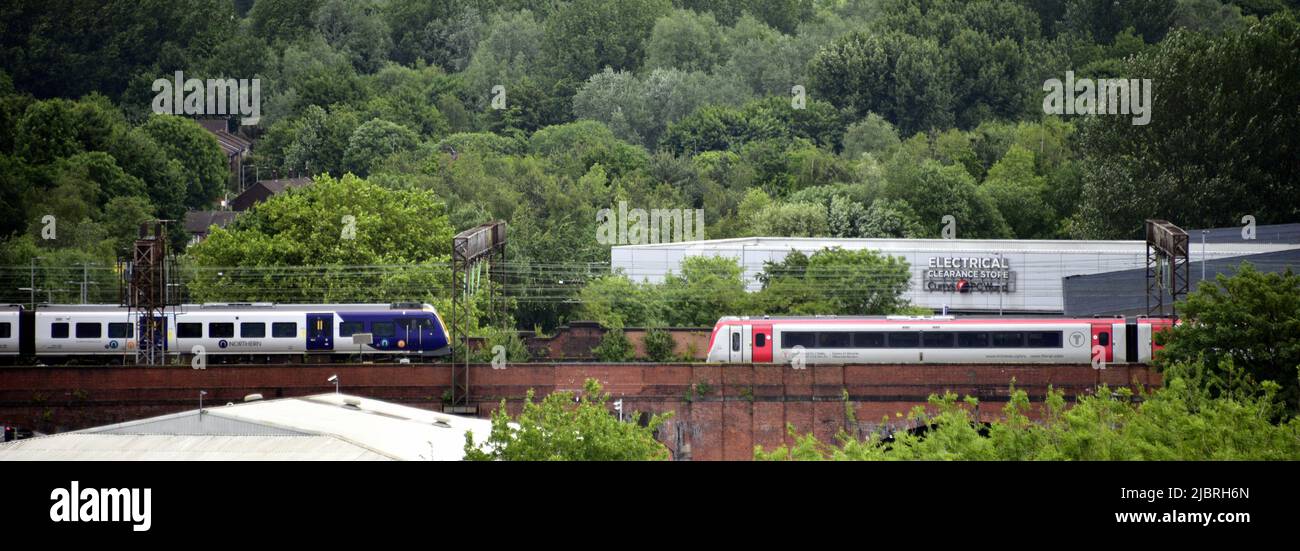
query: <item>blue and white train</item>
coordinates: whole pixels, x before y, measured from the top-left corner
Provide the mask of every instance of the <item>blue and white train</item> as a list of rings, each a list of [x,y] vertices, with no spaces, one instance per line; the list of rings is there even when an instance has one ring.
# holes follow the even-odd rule
[[[167,334],[160,336],[168,355],[190,355],[197,349],[219,361],[243,357],[272,359],[306,355],[310,359],[329,361],[360,353],[370,356],[444,356],[450,354],[450,337],[441,317],[431,305],[416,303],[374,304],[318,304],[223,303],[183,305],[167,309],[163,316]],[[0,357],[11,363],[18,361],[121,357],[124,361],[136,355],[143,329],[140,311],[112,305],[42,305],[31,311],[18,306],[0,307]],[[368,334],[372,337],[358,344],[352,335]]]

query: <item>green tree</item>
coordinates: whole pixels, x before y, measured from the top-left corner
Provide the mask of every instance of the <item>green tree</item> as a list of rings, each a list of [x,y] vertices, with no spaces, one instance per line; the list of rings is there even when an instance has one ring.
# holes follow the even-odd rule
[[[751,222],[752,234],[760,236],[785,237],[825,237],[831,235],[827,210],[823,206],[810,203],[782,203],[773,204],[758,212]]]
[[[1300,104],[1300,24],[1293,13],[1280,13],[1253,24],[1244,32],[1212,37],[1179,29],[1149,52],[1132,59],[1125,68],[1129,74],[1142,75],[1156,84],[1149,125],[1133,125],[1130,117],[1091,117],[1081,125],[1079,138],[1083,149],[1083,187],[1075,233],[1091,239],[1140,237],[1144,218],[1172,219],[1185,227],[1212,227],[1238,224],[1244,215],[1253,215],[1260,224],[1294,221],[1300,216],[1300,201],[1278,199],[1300,196],[1300,165],[1294,152],[1299,149],[1300,112],[1279,106]]]
[[[248,14],[254,33],[270,40],[292,40],[306,33],[312,26],[313,15],[321,4],[321,0],[296,1],[292,0],[256,0]]]
[[[591,351],[598,360],[605,362],[627,362],[634,358],[635,352],[631,343],[621,327],[614,327],[606,329],[599,344]]]
[[[349,138],[347,148],[344,153],[343,163],[348,169],[362,176],[368,175],[378,164],[390,155],[414,148],[418,139],[417,135],[405,126],[381,119],[373,119],[358,126]]]
[[[660,327],[651,327],[646,331],[643,341],[647,358],[652,361],[657,362],[666,362],[671,361],[676,358],[675,352],[676,342],[671,333]]]
[[[378,6],[370,2],[359,2],[344,0],[323,0],[312,15],[312,22],[315,28],[331,46],[349,55],[354,68],[361,73],[375,72],[387,58],[391,47],[390,29],[380,15]]]
[[[646,45],[646,67],[652,69],[658,68],[708,72],[724,62],[723,33],[712,14],[677,9],[657,20]]]
[[[558,7],[545,21],[543,50],[557,76],[578,82],[608,66],[615,70],[635,70],[641,66],[644,55],[644,44],[651,34],[657,18],[671,13],[671,5],[668,0],[631,0],[620,2],[609,2],[601,0],[574,0]]]
[[[860,118],[871,112],[880,114],[908,134],[933,128],[948,128],[955,123],[954,113],[956,69],[935,40],[898,33],[881,35],[855,31],[823,47],[810,62],[809,71],[814,93],[827,99],[838,108],[848,109]]]
[[[887,168],[888,175],[884,193],[886,198],[902,201],[912,208],[927,236],[938,236],[945,225],[944,217],[952,216],[956,223],[957,236],[964,238],[1010,238],[1011,230],[986,191],[977,186],[965,168],[958,166],[943,166],[932,160],[922,161],[918,167],[905,156],[895,158]]]
[[[744,308],[747,300],[742,268],[734,258],[693,256],[682,261],[680,274],[669,273],[657,291],[666,303],[665,322],[673,326],[704,327],[713,325],[722,315],[733,315]]]
[[[482,110],[487,108],[494,95],[493,87],[500,85],[506,89],[507,106],[517,100],[516,95],[517,83],[527,77],[536,79],[542,76],[542,52],[543,28],[533,12],[526,10],[493,15],[484,31],[484,38],[479,41],[466,69],[462,74],[465,80],[464,93],[469,99],[469,103]]]
[[[188,184],[185,195],[185,205],[192,208],[201,209],[207,208],[227,187],[230,176],[229,167],[215,136],[190,119],[168,115],[153,115],[141,128],[157,145],[168,158],[179,163],[184,179]]]
[[[886,157],[900,142],[896,129],[887,121],[875,113],[869,113],[865,118],[848,126],[845,132],[843,155],[848,158],[853,159],[859,158],[864,154],[869,153],[881,158]]]
[[[1209,376],[1221,385],[1232,375],[1224,371],[1225,366],[1233,366],[1254,382],[1272,381],[1280,386],[1279,398],[1284,401],[1289,416],[1300,410],[1300,277],[1289,270],[1281,273],[1261,273],[1248,263],[1243,263],[1234,276],[1218,275],[1213,283],[1202,284],[1176,306],[1183,322],[1168,331],[1159,333],[1157,341],[1165,347],[1157,353],[1157,364],[1164,367],[1201,362],[1209,369]]]
[[[121,101],[134,82],[145,95],[131,97],[131,103],[146,106],[153,94],[148,85],[156,78],[170,77],[176,70],[190,71],[208,57],[214,46],[233,33],[238,23],[232,3],[224,0],[195,0],[184,2],[164,0],[145,0],[107,6],[95,0],[70,0],[55,5],[31,0],[3,3],[0,10],[0,68],[12,75],[15,87],[41,98],[77,98],[96,91]]]
[[[909,305],[901,295],[907,291],[911,276],[909,264],[900,258],[884,255],[866,249],[851,251],[838,248],[827,248],[806,257],[799,253],[791,253],[783,262],[765,264],[764,287],[755,300],[762,308],[764,314],[827,315],[881,315],[898,313]]]
[[[668,416],[654,414],[646,426],[621,421],[609,411],[607,404],[609,396],[594,379],[588,379],[575,404],[575,394],[567,391],[552,392],[539,402],[534,402],[535,392],[529,389],[520,415],[512,420],[503,401],[492,417],[492,430],[483,443],[477,445],[471,432],[466,434],[465,455],[467,460],[546,461],[566,461],[663,460],[669,458],[668,448],[654,439],[654,432]]]
[[[1063,27],[1072,31],[1087,35],[1100,43],[1108,43],[1123,29],[1133,27],[1149,43],[1159,42],[1169,30],[1173,23],[1177,2],[1173,0],[1135,0],[1117,3],[1104,0],[1068,0],[1063,18]]]
[[[1052,237],[1054,233],[1055,213],[1044,197],[1046,191],[1046,179],[1035,174],[1033,153],[1015,144],[989,171],[988,175],[981,187],[987,191],[998,211],[1010,225],[1015,237],[1023,239]]]
[[[594,279],[585,285],[578,294],[578,299],[581,305],[577,313],[579,319],[597,321],[603,326],[612,328],[645,326],[662,314],[662,304],[653,290],[632,281],[624,274],[611,274]]]
[[[675,69],[656,69],[639,78],[628,72],[615,72],[608,68],[602,72],[592,76],[578,91],[573,100],[574,116],[602,121],[621,139],[651,148],[658,143],[667,126],[685,117],[703,104],[736,105],[748,98],[747,92],[726,80],[700,72],[685,72]]]
[[[206,240],[188,249],[191,268],[189,292],[198,301],[263,301],[282,302],[435,300],[449,282],[447,270],[440,265],[449,259],[452,231],[448,223],[444,204],[427,191],[391,191],[350,174],[338,179],[319,175],[313,185],[279,194],[239,217],[230,227],[214,230]],[[388,266],[407,265],[408,269],[372,269],[354,273],[348,266]]]

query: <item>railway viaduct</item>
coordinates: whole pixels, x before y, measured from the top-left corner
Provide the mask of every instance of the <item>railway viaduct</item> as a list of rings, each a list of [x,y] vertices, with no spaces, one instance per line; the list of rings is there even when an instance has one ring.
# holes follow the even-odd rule
[[[488,364],[470,366],[471,401],[480,416],[488,416],[505,399],[510,413],[517,413],[529,388],[540,397],[554,391],[581,390],[586,379],[596,378],[614,398],[622,398],[625,412],[674,412],[658,435],[678,459],[751,459],[755,444],[769,449],[787,442],[786,424],[830,442],[839,430],[870,431],[888,418],[892,428],[906,428],[906,419],[895,416],[925,403],[929,395],[948,391],[978,397],[982,405],[977,414],[984,420],[996,419],[1013,383],[1039,403],[1050,385],[1073,397],[1092,392],[1099,385],[1159,386],[1160,376],[1145,366],[1112,366],[1100,371],[1086,365],[883,365],[811,366],[801,369],[778,365],[543,363],[527,363],[495,368]],[[205,404],[216,405],[239,401],[257,392],[269,399],[334,391],[327,379],[337,373],[344,393],[439,410],[452,381],[449,364],[327,364],[323,365],[211,365],[201,371],[185,367],[8,367],[0,371],[0,420],[46,432],[72,430],[197,408],[199,391],[206,390]]]

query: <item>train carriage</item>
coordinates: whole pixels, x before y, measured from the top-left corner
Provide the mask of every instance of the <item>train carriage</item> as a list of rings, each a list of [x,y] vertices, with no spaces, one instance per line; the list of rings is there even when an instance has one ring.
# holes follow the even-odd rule
[[[725,317],[718,321],[711,336],[707,358],[709,362],[750,363],[859,364],[882,363],[898,364],[1009,363],[1085,364],[1097,361],[1108,363],[1149,363],[1158,347],[1153,341],[1153,334],[1169,326],[1171,320],[1150,318],[975,318],[890,316],[886,317],[861,317],[765,318]]]
[[[260,303],[182,305],[164,311],[166,334],[161,336],[167,354],[186,355],[200,352],[223,359],[245,356],[317,355],[331,357],[357,354],[439,356],[450,354],[450,338],[442,319],[431,305],[417,303],[289,305]],[[0,310],[0,355],[16,358],[20,355],[51,360],[117,356],[124,360],[137,352],[142,329],[139,312],[112,305],[42,305],[32,312],[16,306]],[[356,344],[352,335],[362,333],[373,335],[369,342]]]
[[[23,307],[15,305],[0,307],[0,357],[17,357],[20,352],[20,332]]]

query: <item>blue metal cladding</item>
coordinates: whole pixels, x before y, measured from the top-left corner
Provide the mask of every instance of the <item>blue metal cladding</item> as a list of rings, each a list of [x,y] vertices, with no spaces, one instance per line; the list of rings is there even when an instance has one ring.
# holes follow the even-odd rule
[[[395,352],[406,352],[430,354],[447,353],[448,343],[439,319],[433,312],[421,311],[388,311],[384,312],[337,312],[341,322],[363,322],[363,329],[357,332],[375,334],[370,345],[377,350]],[[346,350],[352,344],[348,341],[338,346],[340,350]],[[391,333],[384,330],[391,327]],[[375,330],[378,323],[380,331]]]

